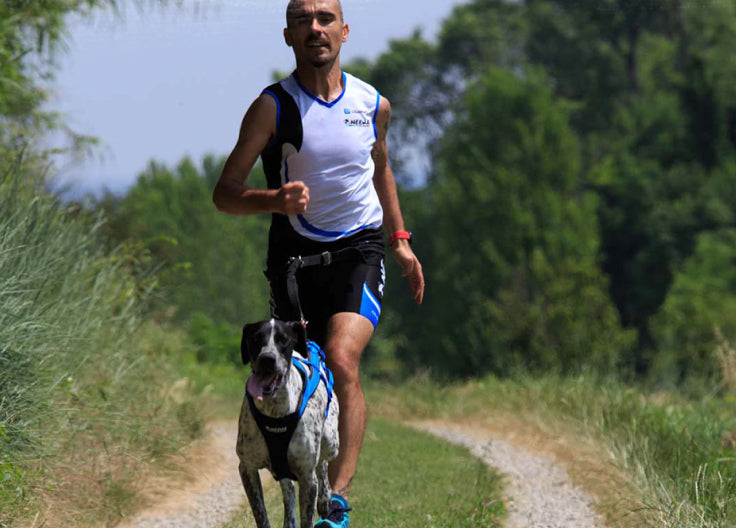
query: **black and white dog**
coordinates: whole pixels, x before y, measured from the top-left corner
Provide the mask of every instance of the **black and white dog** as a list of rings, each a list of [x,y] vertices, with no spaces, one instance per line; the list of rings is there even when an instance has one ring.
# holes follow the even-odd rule
[[[280,483],[283,495],[285,528],[312,528],[316,509],[323,518],[327,517],[331,494],[327,473],[327,464],[337,456],[339,447],[338,430],[338,401],[332,394],[332,375],[324,365],[322,351],[309,341],[307,358],[294,350],[304,331],[300,322],[286,322],[272,319],[245,325],[241,347],[243,363],[251,363],[252,373],[247,382],[244,400],[240,415],[236,450],[240,461],[239,468],[241,479],[258,528],[270,527],[264,503],[259,469],[267,468]],[[298,481],[301,524],[297,524],[294,480]]]

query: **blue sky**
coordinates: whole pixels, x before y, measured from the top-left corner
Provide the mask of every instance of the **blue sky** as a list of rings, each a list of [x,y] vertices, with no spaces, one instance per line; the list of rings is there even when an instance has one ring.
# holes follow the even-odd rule
[[[59,68],[50,107],[66,115],[66,123],[77,132],[98,137],[102,142],[90,158],[83,160],[60,159],[57,182],[73,187],[75,194],[107,190],[123,192],[152,159],[173,165],[187,155],[197,162],[207,153],[227,154],[234,144],[242,116],[251,102],[270,81],[273,70],[288,71],[294,66],[293,55],[283,42],[284,13],[287,0],[186,0],[181,8],[149,7],[140,11],[127,2],[121,18],[104,11],[90,19],[70,21],[71,36],[66,51],[58,58]],[[461,0],[343,0],[345,17],[351,28],[351,34],[343,49],[343,63],[358,57],[375,58],[386,49],[390,40],[408,36],[416,28],[421,28],[426,38],[434,39],[443,20]]]

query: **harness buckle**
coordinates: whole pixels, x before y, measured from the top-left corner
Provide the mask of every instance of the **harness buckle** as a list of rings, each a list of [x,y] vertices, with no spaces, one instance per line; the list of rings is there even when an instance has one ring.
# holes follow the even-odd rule
[[[322,263],[325,266],[329,266],[332,262],[332,253],[328,251],[324,251],[321,255]]]

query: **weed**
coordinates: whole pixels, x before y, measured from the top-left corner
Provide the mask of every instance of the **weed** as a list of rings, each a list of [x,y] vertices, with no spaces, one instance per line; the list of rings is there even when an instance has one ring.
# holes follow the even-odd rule
[[[732,394],[736,393],[736,350],[724,336],[718,325],[714,329],[715,338],[717,345],[715,351],[716,357],[720,366],[721,382],[725,390]]]
[[[178,354],[181,345],[162,328],[140,330],[146,295],[155,284],[155,277],[143,269],[152,263],[124,246],[106,254],[98,234],[102,218],[90,218],[23,184],[23,164],[14,172],[0,174],[0,380],[0,516],[4,519],[22,518],[41,510],[49,518],[47,525],[64,526],[69,515],[81,524],[98,525],[107,519],[113,503],[123,510],[137,491],[134,480],[120,475],[135,475],[145,466],[175,451],[203,431],[199,404],[189,385],[181,388],[176,400],[160,398],[164,388],[172,386],[178,376],[171,359],[160,350],[168,347],[172,355]]]

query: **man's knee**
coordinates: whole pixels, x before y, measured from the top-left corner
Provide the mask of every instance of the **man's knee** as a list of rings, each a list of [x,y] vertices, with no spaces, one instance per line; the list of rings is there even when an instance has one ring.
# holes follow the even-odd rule
[[[359,369],[359,360],[354,357],[355,355],[343,349],[335,348],[326,352],[328,366],[331,370],[334,376],[336,386],[347,387],[360,386]]]
[[[373,332],[373,326],[368,320],[356,313],[342,313],[333,315],[328,326],[328,335],[325,350],[328,365],[335,377],[336,386],[340,386],[345,390],[360,389],[359,368],[362,354]]]
[[[327,363],[335,378],[335,384],[343,385],[353,385],[360,384],[359,363],[346,354],[337,351],[331,354],[327,352]]]

